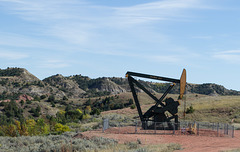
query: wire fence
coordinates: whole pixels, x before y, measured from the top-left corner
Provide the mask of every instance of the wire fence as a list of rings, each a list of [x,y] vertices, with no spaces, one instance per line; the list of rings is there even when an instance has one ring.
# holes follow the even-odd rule
[[[106,133],[127,134],[151,134],[172,135],[188,135],[205,136],[226,137],[230,137],[234,138],[234,126],[227,124],[218,123],[200,122],[192,122],[182,121],[178,123],[170,122],[159,122],[147,121],[143,122],[139,121],[134,121],[136,122],[126,124],[121,122],[112,122],[108,120],[110,119],[104,119],[103,122],[103,126],[102,131]]]

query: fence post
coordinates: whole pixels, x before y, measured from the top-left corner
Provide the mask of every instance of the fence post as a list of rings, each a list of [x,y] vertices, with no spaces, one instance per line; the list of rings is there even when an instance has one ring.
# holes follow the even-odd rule
[[[228,129],[229,125],[227,123],[227,136],[228,134]]]
[[[105,130],[109,128],[109,118],[108,120],[107,118],[103,120],[103,125],[102,132],[104,133]]]
[[[166,134],[165,129],[165,122],[162,122],[162,125],[164,130],[164,134]]]
[[[234,126],[232,126],[232,138],[234,138]]]
[[[217,125],[217,138],[219,135],[219,122]]]
[[[135,131],[135,135],[137,132],[137,126],[138,122],[136,120]]]
[[[145,125],[145,135],[147,132],[147,121],[144,121]]]
[[[154,127],[155,133],[156,135],[156,122],[154,122]]]
[[[118,128],[118,134],[120,134],[120,121],[118,126],[119,130]]]
[[[104,134],[104,126],[105,118],[103,121],[102,131]]]
[[[227,133],[226,128],[227,128],[225,123],[224,125],[224,132],[225,136]]]
[[[175,124],[171,126],[173,126],[173,133],[175,136]]]
[[[199,126],[200,128],[199,123],[197,123],[197,134],[199,137],[200,132],[199,134]]]
[[[220,134],[224,134],[224,133],[223,130],[224,132],[223,125],[224,124],[220,124]]]
[[[147,121],[144,121],[145,129],[147,129]]]
[[[226,129],[226,125],[224,123],[223,128],[224,134],[223,132],[224,136],[226,133],[225,129],[226,131],[225,127]]]

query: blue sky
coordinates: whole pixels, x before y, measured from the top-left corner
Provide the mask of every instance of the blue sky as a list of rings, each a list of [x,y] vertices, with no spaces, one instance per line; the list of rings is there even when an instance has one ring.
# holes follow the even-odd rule
[[[239,69],[240,63],[240,1],[236,0],[124,0],[0,0],[0,68],[4,69],[8,67],[21,67],[27,69],[39,78],[42,79],[55,74],[61,74],[65,76],[80,74],[88,76],[92,78],[101,77],[123,77],[127,71],[131,71],[170,77],[175,78],[180,77],[182,69],[186,67],[187,73],[187,81],[190,83],[215,83],[220,84],[229,89],[240,90],[240,73]]]

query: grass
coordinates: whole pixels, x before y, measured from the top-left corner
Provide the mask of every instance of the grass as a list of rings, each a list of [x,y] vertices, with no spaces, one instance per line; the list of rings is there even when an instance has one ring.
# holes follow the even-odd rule
[[[240,152],[240,149],[234,149],[230,150],[222,151],[223,152]]]
[[[240,107],[240,96],[210,96],[198,94],[187,94],[186,97],[186,108],[187,108],[191,106],[196,110],[191,114],[187,114],[185,119],[193,121],[219,122],[224,123],[240,123]],[[155,100],[154,102],[147,94],[143,93],[137,93],[139,100],[143,113],[148,110],[151,106],[155,104]],[[138,116],[138,113],[136,108],[132,110],[130,114],[128,110],[124,111],[122,111],[121,114],[122,115],[129,118],[133,118]],[[183,101],[182,99],[180,107],[179,105],[179,111],[178,113],[180,117],[180,119],[184,119],[183,115],[184,107],[184,99]],[[131,93],[125,93],[120,95],[120,97],[125,98],[131,98]],[[168,97],[172,97],[175,100],[177,100],[178,96],[177,94],[168,94],[167,98]],[[160,98],[162,94],[155,93],[156,97]],[[113,112],[114,114],[114,111],[110,111]]]
[[[187,94],[186,96],[185,94],[186,100],[186,108],[187,108],[191,106],[196,110],[191,114],[187,114],[185,118],[186,120],[197,121],[215,122],[226,123],[240,123],[240,96],[212,96],[197,94]],[[143,93],[138,93],[139,101],[142,108],[143,113],[149,109],[155,103],[147,94]],[[183,101],[182,99],[180,107],[179,105],[179,111],[178,113],[180,117],[180,119],[184,119],[183,115],[184,107],[184,99]],[[167,98],[168,97],[172,97],[175,100],[177,100],[178,96],[177,94],[168,94]],[[138,116],[137,109],[132,109],[136,111],[137,112],[132,115],[130,115],[126,113],[127,116],[132,116],[130,117]],[[160,98],[162,94],[155,93],[156,98]]]
[[[181,145],[173,143],[165,144],[150,145],[144,146],[136,144],[138,143],[131,142],[130,143],[120,144],[119,144],[114,147],[109,149],[96,150],[88,151],[91,152],[172,152],[176,150],[182,150]]]
[[[192,104],[196,109],[201,110],[205,110],[215,108],[232,108],[237,106],[240,105],[240,96],[203,96],[201,97],[196,97],[195,99],[193,98],[187,99],[188,104]]]
[[[200,95],[194,97],[190,94],[189,97],[187,95],[187,106],[188,108],[191,104],[195,111],[195,112],[191,114],[186,114],[186,119],[191,120],[201,121],[214,122],[231,123],[235,122],[236,123],[240,123],[240,96],[210,96]],[[180,113],[184,112],[183,111],[183,106],[180,107]]]

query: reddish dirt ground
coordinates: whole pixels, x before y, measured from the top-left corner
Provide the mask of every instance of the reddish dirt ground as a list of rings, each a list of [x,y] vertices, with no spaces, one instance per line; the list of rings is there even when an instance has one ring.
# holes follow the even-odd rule
[[[180,143],[183,149],[182,152],[201,152],[205,151],[210,152],[219,152],[219,151],[235,149],[240,148],[240,132],[239,130],[235,131],[235,136],[234,138],[226,137],[211,137],[207,136],[185,135],[171,135],[149,134],[124,134],[122,131],[120,134],[116,133],[116,130],[112,129],[114,130],[109,130],[104,133],[103,134],[101,130],[97,130],[85,132],[84,131],[83,135],[88,137],[99,136],[107,138],[111,138],[115,139],[119,141],[119,143],[131,142],[135,142],[139,139],[140,139],[143,145],[153,145],[165,143]],[[126,132],[128,132],[129,128],[126,128]]]

